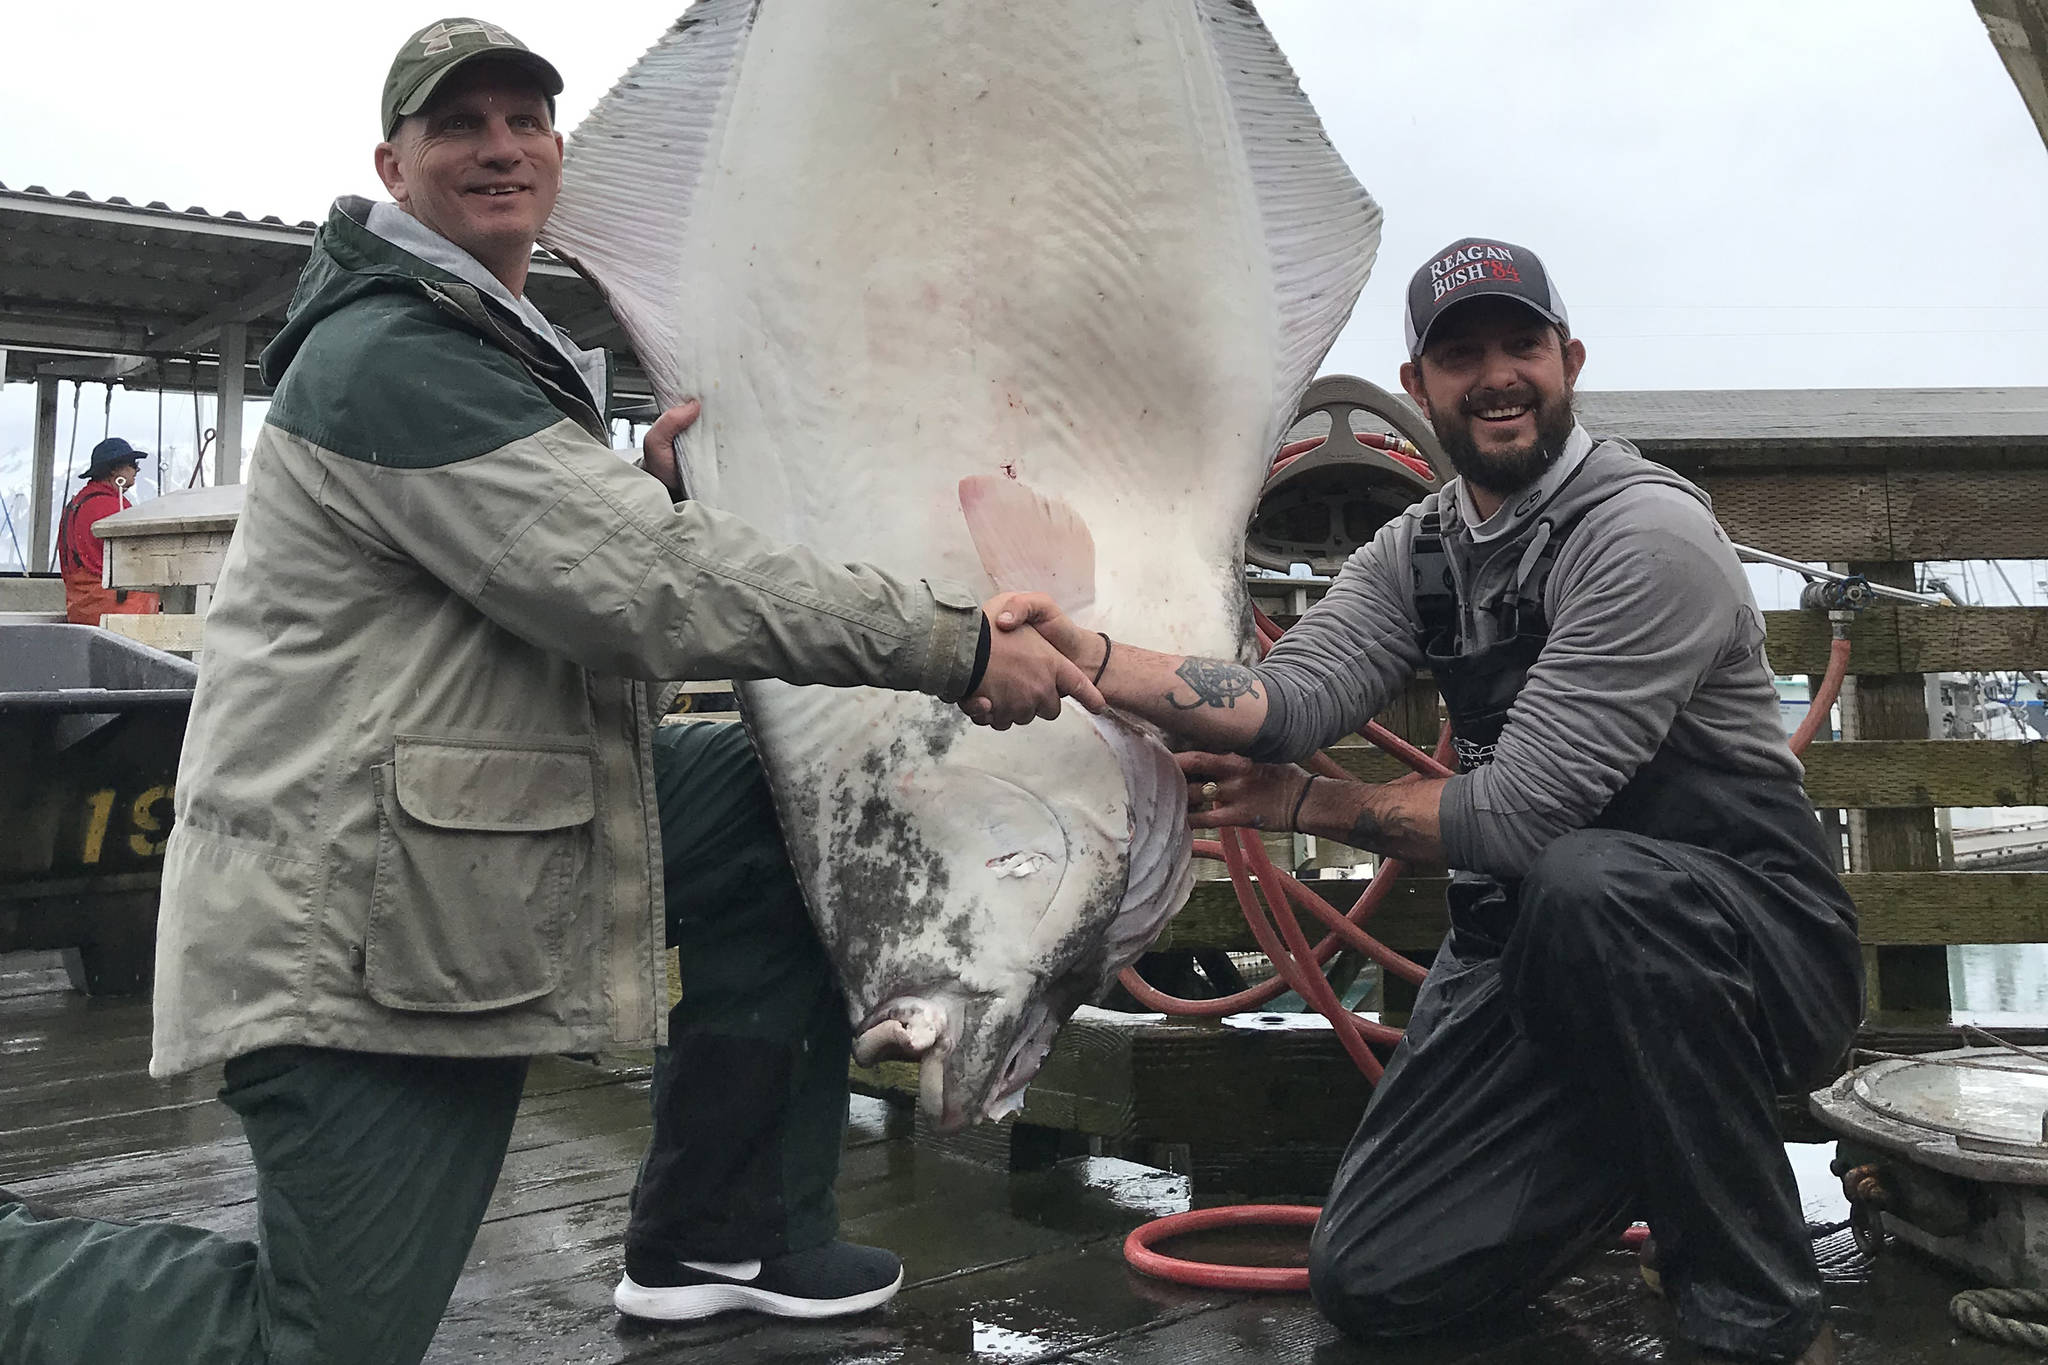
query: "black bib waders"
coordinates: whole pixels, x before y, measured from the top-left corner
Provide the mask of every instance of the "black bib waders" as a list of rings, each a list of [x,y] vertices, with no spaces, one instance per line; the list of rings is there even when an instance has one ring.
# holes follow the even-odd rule
[[[1517,883],[1454,871],[1449,897],[1451,930],[1422,986],[1408,1029],[1343,1160],[1311,1246],[1311,1284],[1320,1308],[1342,1329],[1361,1336],[1425,1333],[1523,1305],[1635,1218],[1647,1218],[1659,1243],[1661,1272],[1686,1336],[1703,1346],[1766,1360],[1794,1356],[1823,1325],[1819,1281],[1798,1191],[1775,1126],[1775,1096],[1818,1085],[1846,1052],[1861,1014],[1861,966],[1853,907],[1833,869],[1813,808],[1797,782],[1711,770],[1665,743],[1614,796],[1593,825],[1556,839]],[[1574,523],[1538,526],[1510,590],[1478,608],[1495,622],[1495,643],[1469,648],[1439,519],[1421,525],[1413,552],[1422,643],[1451,720],[1461,771],[1488,763],[1548,635],[1543,586]]]

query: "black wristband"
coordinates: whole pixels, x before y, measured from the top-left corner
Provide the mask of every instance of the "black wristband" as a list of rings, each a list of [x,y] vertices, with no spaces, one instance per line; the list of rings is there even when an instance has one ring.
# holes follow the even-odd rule
[[[1092,684],[1099,685],[1108,665],[1113,647],[1110,637],[1105,632],[1097,631],[1105,647],[1104,658],[1091,680]]]
[[[992,628],[985,612],[980,615],[980,628],[975,660],[970,677],[962,693],[963,699],[974,694],[983,680],[990,661],[992,648]]]
[[[1298,831],[1300,815],[1310,790],[1318,774],[1310,773],[1300,792],[1288,822],[1288,830]]]

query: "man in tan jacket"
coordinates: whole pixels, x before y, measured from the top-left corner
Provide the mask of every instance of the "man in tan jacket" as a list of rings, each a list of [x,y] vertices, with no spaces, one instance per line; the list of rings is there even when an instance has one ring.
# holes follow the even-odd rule
[[[257,1244],[166,1224],[125,1226],[48,1215],[0,1193],[0,1359],[15,1365],[110,1361],[417,1362],[432,1337],[495,1184],[530,1056],[654,1043],[665,996],[663,864],[650,755],[652,680],[725,677],[921,690],[946,703],[977,696],[1013,722],[1056,712],[1063,694],[1100,706],[1085,676],[1032,633],[993,633],[973,597],[775,544],[736,519],[677,499],[672,440],[697,412],[686,403],[655,424],[643,473],[609,449],[603,357],[577,348],[522,297],[530,251],[559,189],[563,142],[552,126],[556,70],[494,25],[452,18],[408,39],[386,79],[378,168],[396,204],[341,200],[318,236],[283,332],[263,357],[276,393],[254,455],[247,501],[215,596],[182,763],[159,924],[153,1074],[225,1062],[224,1100],[243,1118],[259,1175]],[[858,1297],[877,1265],[823,1266],[822,1299]]]

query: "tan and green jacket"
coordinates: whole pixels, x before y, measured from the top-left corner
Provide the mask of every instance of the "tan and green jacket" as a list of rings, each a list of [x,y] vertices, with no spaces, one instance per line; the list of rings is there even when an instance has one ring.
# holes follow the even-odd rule
[[[649,763],[649,680],[731,677],[913,689],[957,699],[972,675],[981,620],[970,596],[773,544],[741,521],[670,496],[609,448],[598,395],[568,357],[486,290],[404,251],[367,229],[368,204],[344,200],[321,230],[283,332],[263,357],[276,394],[254,452],[247,500],[214,598],[180,770],[159,925],[152,1074],[161,1076],[278,1043],[447,1056],[513,1055],[643,1044],[655,1037],[663,994],[660,854]]]

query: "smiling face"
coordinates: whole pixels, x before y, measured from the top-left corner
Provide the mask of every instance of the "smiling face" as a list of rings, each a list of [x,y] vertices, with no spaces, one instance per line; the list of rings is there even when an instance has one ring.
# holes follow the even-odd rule
[[[423,224],[471,254],[516,295],[521,295],[533,246],[558,197],[561,186],[563,140],[552,128],[546,96],[529,72],[509,63],[484,59],[467,64],[447,77],[423,110],[404,119],[391,139],[376,148],[377,170],[396,203]]]
[[[1482,297],[1460,305],[1434,323],[1421,358],[1402,367],[1402,385],[1422,409],[1455,467],[1472,487],[1502,499],[1528,485],[1556,460],[1575,423],[1570,400],[1586,355],[1581,342],[1565,338],[1558,327],[1521,303],[1503,297]]]

